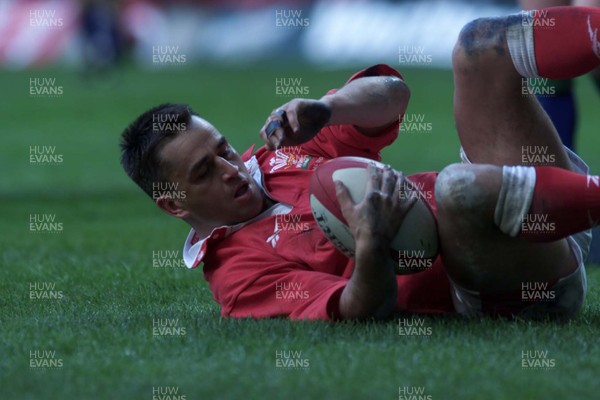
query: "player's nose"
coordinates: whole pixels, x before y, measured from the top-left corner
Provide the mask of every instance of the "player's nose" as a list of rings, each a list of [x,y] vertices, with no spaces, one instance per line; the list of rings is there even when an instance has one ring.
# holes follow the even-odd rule
[[[240,167],[234,163],[223,158],[219,156],[219,165],[221,169],[222,173],[223,179],[226,180],[238,178],[240,171]]]

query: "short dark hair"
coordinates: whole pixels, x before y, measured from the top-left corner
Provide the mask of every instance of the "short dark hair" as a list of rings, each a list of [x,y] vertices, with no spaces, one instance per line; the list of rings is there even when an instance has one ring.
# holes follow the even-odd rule
[[[187,104],[179,104],[165,103],[150,109],[139,116],[123,131],[120,144],[121,152],[121,164],[129,177],[143,190],[151,197],[153,197],[153,183],[166,180],[168,166],[158,155],[162,146],[182,132],[186,130],[190,123],[193,115],[198,116]]]

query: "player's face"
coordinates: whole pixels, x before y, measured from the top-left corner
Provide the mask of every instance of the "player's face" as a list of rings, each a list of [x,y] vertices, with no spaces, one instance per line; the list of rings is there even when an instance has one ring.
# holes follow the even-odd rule
[[[185,193],[185,199],[179,201],[178,205],[183,209],[181,217],[187,217],[206,226],[217,226],[237,224],[252,218],[261,212],[264,202],[263,192],[248,172],[241,158],[222,135],[211,124],[197,116],[193,116],[187,131],[182,133],[163,147],[160,155],[167,163],[169,170],[168,174],[171,182],[177,183],[177,190]]]

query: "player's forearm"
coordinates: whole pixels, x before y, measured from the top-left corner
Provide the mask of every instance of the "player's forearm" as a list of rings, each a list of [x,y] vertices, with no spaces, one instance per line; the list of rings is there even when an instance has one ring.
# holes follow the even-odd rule
[[[322,97],[321,100],[329,106],[332,113],[328,125],[350,124],[364,128],[376,128],[386,126],[398,120],[399,116],[405,112],[410,95],[407,85],[399,78],[392,76],[382,76],[378,77],[366,77],[350,82],[335,93]]]
[[[395,308],[397,296],[397,283],[394,268],[390,259],[387,254],[389,252],[388,247],[369,241],[357,241],[355,268],[351,278],[341,294],[339,306],[341,316],[345,319],[384,318],[388,317]]]

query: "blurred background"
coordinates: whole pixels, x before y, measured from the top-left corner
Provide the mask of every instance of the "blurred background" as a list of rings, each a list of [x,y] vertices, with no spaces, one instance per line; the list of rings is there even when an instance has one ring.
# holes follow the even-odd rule
[[[167,51],[167,46],[172,46],[171,51],[186,55],[186,63],[213,62],[248,66],[266,62],[284,63],[303,61],[329,68],[378,62],[393,63],[399,48],[418,46],[425,49],[431,57],[430,67],[448,67],[450,52],[460,28],[467,22],[479,16],[508,14],[519,9],[513,0],[470,1],[450,0],[424,1],[247,0],[163,1],[131,0],[1,0],[0,5],[0,63],[11,70],[54,63],[80,68],[102,68],[127,60],[143,68],[162,67],[164,63],[149,62],[154,54]]]

